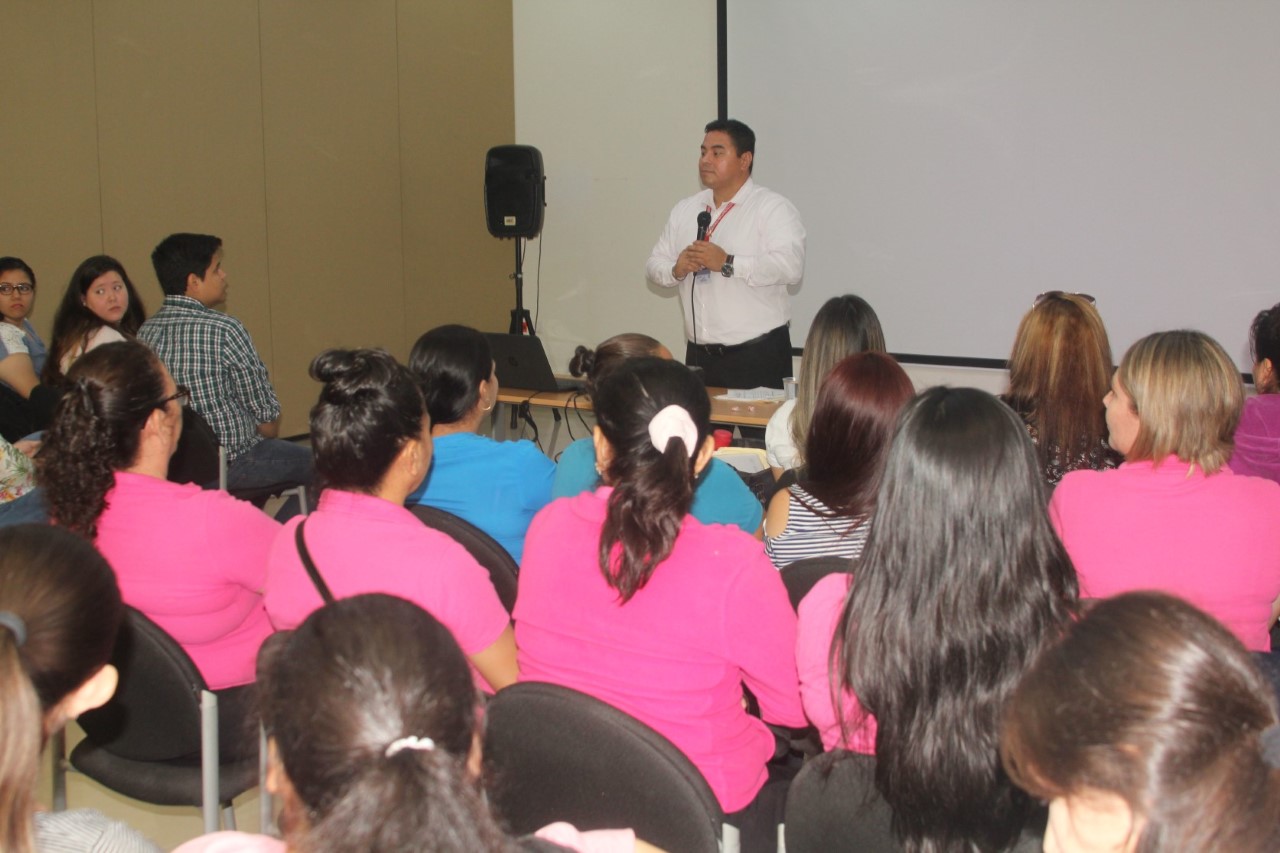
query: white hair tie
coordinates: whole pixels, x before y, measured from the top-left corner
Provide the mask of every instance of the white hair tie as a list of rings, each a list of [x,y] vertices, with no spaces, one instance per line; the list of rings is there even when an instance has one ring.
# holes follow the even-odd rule
[[[429,737],[406,736],[395,740],[388,744],[384,753],[387,758],[393,757],[400,752],[406,749],[421,751],[432,751],[435,747],[434,741]]]
[[[697,447],[697,429],[688,411],[679,405],[668,405],[655,414],[648,424],[648,430],[652,445],[661,453],[665,453],[671,439],[680,437],[690,458],[694,457]]]

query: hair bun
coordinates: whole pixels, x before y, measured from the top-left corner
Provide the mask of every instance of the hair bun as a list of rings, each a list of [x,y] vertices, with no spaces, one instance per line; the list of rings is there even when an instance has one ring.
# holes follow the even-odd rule
[[[596,360],[596,352],[580,344],[575,350],[569,366],[570,374],[576,377],[589,376],[593,371]]]
[[[328,384],[348,378],[357,366],[358,357],[356,351],[348,350],[331,349],[322,352],[316,356],[310,367],[310,374],[313,379]]]

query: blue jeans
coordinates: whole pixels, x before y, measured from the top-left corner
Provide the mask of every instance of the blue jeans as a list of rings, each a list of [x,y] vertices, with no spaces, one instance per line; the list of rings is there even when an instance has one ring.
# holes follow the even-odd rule
[[[253,489],[276,485],[288,488],[298,485],[310,486],[313,478],[312,454],[308,447],[279,439],[263,439],[228,464],[227,485],[229,490]]]
[[[37,488],[13,500],[0,504],[0,527],[28,523],[47,524],[49,520],[41,489]]]

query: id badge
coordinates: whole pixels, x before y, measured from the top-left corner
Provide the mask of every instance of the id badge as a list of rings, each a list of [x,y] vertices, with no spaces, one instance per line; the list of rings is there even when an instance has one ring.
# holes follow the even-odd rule
[[[710,280],[711,272],[709,269],[705,268],[695,272],[694,281],[695,284],[702,283],[704,284]]]

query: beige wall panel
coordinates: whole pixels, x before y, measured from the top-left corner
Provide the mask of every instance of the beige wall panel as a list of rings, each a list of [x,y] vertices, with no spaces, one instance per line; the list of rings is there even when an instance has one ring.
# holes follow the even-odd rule
[[[445,322],[459,322],[487,330],[506,330],[515,294],[509,277],[514,270],[514,242],[490,237],[484,221],[483,186],[485,153],[491,146],[515,142],[514,82],[512,47],[512,6],[510,0],[403,0],[399,3],[400,111],[404,195],[405,319],[409,346],[426,329]]]
[[[0,75],[0,101],[5,115],[0,130],[0,207],[0,255],[19,255],[35,269],[39,291],[33,323],[47,341],[56,305],[75,265],[84,257],[102,250],[102,226],[99,206],[96,116],[94,94],[92,8],[82,0],[4,0],[0,5],[0,32],[3,38],[3,71]]]
[[[316,352],[331,346],[380,346],[403,350],[401,206],[396,51],[396,9],[394,0],[367,0],[358,4],[336,0],[263,0],[261,25],[272,300],[278,372],[291,378],[280,390],[285,409],[285,431],[300,431],[318,390],[309,379],[297,384]]]
[[[268,279],[257,2],[253,0],[222,0],[214,4],[197,0],[98,0],[94,8],[105,248],[124,263],[152,313],[163,299],[150,264],[150,252],[165,235],[177,231],[211,233],[222,237],[230,285],[226,310],[243,321],[278,384],[278,369],[274,367]]]

